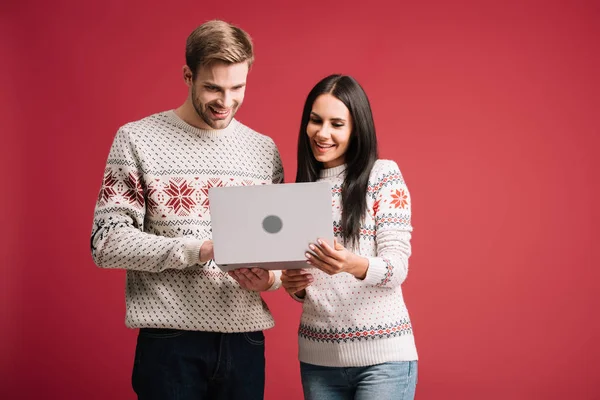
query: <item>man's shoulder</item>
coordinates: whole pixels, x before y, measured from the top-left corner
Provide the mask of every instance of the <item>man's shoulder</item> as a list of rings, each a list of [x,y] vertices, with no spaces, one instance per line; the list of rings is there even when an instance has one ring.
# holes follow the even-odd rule
[[[275,146],[274,140],[269,136],[265,134],[259,132],[253,129],[242,123],[238,120],[234,120],[237,125],[236,130],[236,135],[244,136],[262,145]]]
[[[146,131],[150,129],[154,129],[158,126],[166,124],[167,118],[166,111],[161,111],[163,112],[158,112],[139,119],[128,122],[124,124],[119,127],[119,131],[123,131],[129,134],[133,134],[140,133]]]

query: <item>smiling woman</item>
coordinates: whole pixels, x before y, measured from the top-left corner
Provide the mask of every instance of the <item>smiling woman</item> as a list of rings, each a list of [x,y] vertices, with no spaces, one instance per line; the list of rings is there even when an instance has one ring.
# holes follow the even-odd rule
[[[347,150],[353,125],[351,116],[348,109],[344,103],[331,94],[322,94],[314,102],[306,132],[310,139],[311,146],[315,159],[323,164],[325,168],[332,168],[343,164],[345,159],[345,154]]]
[[[299,135],[297,182],[329,181],[332,185],[335,243],[330,243],[318,238],[307,247],[306,262],[316,268],[309,270],[287,270],[282,272],[282,284],[293,298],[304,303],[299,332],[299,356],[305,398],[309,400],[325,398],[347,399],[364,398],[393,398],[408,400],[414,398],[417,376],[417,354],[410,318],[405,305],[401,285],[407,275],[410,254],[411,224],[410,195],[396,162],[377,159],[377,143],[370,105],[364,90],[351,76],[331,75],[318,83],[309,94],[305,103]]]

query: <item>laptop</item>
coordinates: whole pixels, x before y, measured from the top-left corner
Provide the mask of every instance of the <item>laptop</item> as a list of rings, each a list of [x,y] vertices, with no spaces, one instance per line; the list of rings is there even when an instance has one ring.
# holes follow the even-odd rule
[[[325,239],[329,244],[333,244],[333,226],[331,184],[327,182],[316,182],[223,187],[209,188],[209,208],[211,216],[212,235],[214,251],[214,260],[221,270],[226,271],[242,268],[257,267],[265,269],[289,269],[310,268],[305,256],[309,243],[315,243],[318,237]]]

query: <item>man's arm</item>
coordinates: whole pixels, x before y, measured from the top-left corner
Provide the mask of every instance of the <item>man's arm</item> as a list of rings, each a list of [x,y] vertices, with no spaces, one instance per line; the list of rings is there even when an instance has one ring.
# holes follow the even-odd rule
[[[94,261],[99,267],[158,272],[168,269],[181,269],[200,263],[200,250],[203,245],[206,252],[210,251],[210,244],[191,236],[185,237],[170,238],[144,232],[144,221],[146,213],[146,185],[143,181],[143,174],[133,140],[126,128],[121,128],[117,133],[112,145],[105,170],[104,177],[94,213],[94,223],[91,238],[91,250]]]
[[[278,149],[273,141],[273,155],[272,178],[272,183],[277,184],[284,182],[284,170]]]

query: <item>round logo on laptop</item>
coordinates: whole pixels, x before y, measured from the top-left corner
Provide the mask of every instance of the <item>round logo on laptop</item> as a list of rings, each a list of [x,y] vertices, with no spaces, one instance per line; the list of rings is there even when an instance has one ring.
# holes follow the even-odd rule
[[[279,217],[272,215],[265,217],[262,224],[265,231],[272,234],[278,233],[282,228],[282,221]]]

